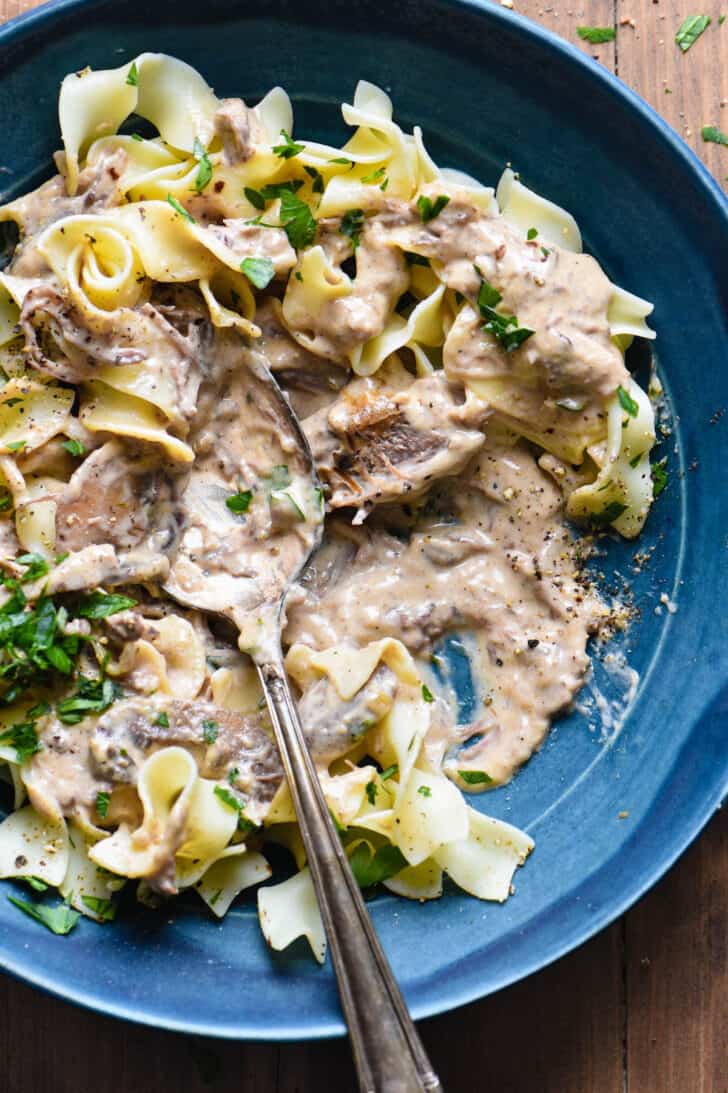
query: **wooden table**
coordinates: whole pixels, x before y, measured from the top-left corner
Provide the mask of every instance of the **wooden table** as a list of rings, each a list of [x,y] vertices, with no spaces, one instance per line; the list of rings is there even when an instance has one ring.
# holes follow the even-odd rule
[[[709,828],[662,883],[621,920],[574,953],[534,977],[489,999],[421,1025],[423,1037],[448,1093],[724,1093],[728,1093],[728,808],[716,816]],[[0,1093],[208,1093],[217,1089],[222,1093],[347,1093],[355,1088],[346,1042],[278,1046],[220,1043],[153,1031],[93,1015],[0,976]],[[728,14],[728,0],[551,0],[552,7],[537,0],[513,0],[513,7],[582,47],[642,94],[692,146],[724,186],[728,178],[728,148],[702,142],[701,126],[714,125],[728,132],[728,22],[718,24],[721,9]],[[687,14],[712,15],[712,25],[685,56],[673,42],[675,32]],[[595,47],[579,41],[576,26],[616,26],[616,42]],[[0,0],[0,22],[36,5],[33,0]]]

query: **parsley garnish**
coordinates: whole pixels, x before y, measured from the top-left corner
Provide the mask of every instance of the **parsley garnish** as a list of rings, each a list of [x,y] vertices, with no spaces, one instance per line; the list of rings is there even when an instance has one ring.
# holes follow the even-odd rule
[[[97,793],[95,804],[95,808],[97,813],[102,819],[106,818],[110,801],[110,793],[105,791],[101,791]]]
[[[72,438],[62,442],[62,447],[70,454],[75,457],[79,457],[84,455],[86,450],[84,445],[78,440]]]
[[[128,71],[126,78],[126,84],[132,86],[138,86],[139,81],[136,61],[133,61]]]
[[[40,892],[44,892],[48,890],[49,885],[43,881],[36,877],[26,877],[22,879],[34,890]]]
[[[18,762],[22,764],[42,749],[41,748],[33,720],[13,724],[10,729],[0,734],[0,743],[6,743],[15,748]]]
[[[702,138],[704,142],[711,142],[721,145],[728,146],[728,136],[725,134],[715,126],[704,126],[701,130]]]
[[[80,917],[80,913],[73,910],[65,903],[54,907],[39,903],[31,903],[12,896],[7,896],[10,902],[32,918],[44,925],[56,935],[66,935],[73,929]]]
[[[538,228],[532,227],[528,229],[526,237],[528,241],[534,240],[538,235]]]
[[[10,510],[12,506],[12,497],[7,489],[0,491],[0,512],[4,512]]]
[[[81,897],[83,904],[90,909],[102,921],[108,922],[114,920],[116,913],[116,904],[109,899],[83,895]]]
[[[199,163],[198,171],[194,182],[196,193],[201,194],[212,178],[212,165],[210,161],[206,150],[196,136],[193,146],[193,154],[195,158]]]
[[[107,594],[99,589],[86,595],[79,600],[74,610],[76,616],[91,619],[104,619],[123,610],[135,607],[137,600],[118,594]]]
[[[395,776],[399,773],[399,768],[397,763],[394,763],[383,771],[380,776],[382,782],[386,781]]]
[[[437,217],[450,201],[450,197],[445,195],[438,195],[433,202],[429,197],[422,195],[417,199],[417,205],[421,218],[422,222],[426,223]]]
[[[59,718],[64,724],[77,724],[81,721],[90,713],[103,713],[121,695],[122,689],[117,683],[109,679],[99,680],[79,676],[77,682],[77,689],[75,693],[57,704],[56,711]]]
[[[5,446],[9,451],[21,451],[25,446],[28,441],[24,439],[19,441],[7,443]]]
[[[599,513],[592,514],[590,518],[592,523],[599,526],[610,524],[621,516],[627,510],[627,505],[620,502],[615,501],[610,503]]]
[[[423,683],[421,688],[423,700],[427,703],[434,703],[434,697],[427,685]]]
[[[294,249],[299,250],[309,245],[314,239],[316,232],[316,222],[308,205],[289,190],[285,190],[280,194],[281,199],[280,220],[289,240]]]
[[[165,711],[161,711],[155,719],[154,724],[160,727],[165,728],[169,728],[170,724],[168,715]]]
[[[166,199],[172,208],[182,217],[190,223],[195,223],[193,216],[182,206],[178,200],[173,197],[170,193],[168,193]]]
[[[476,270],[482,278],[478,296],[478,305],[481,315],[485,320],[483,329],[491,333],[506,352],[510,352],[518,348],[525,341],[533,335],[534,331],[519,327],[517,317],[498,312],[494,309],[502,300],[501,294],[486,280],[482,276],[477,266]]]
[[[228,781],[231,786],[235,786],[240,773],[238,767],[234,767],[229,770],[228,775]]]
[[[22,578],[21,583],[29,583],[47,574],[49,570],[48,562],[39,553],[28,553],[16,558],[17,563],[27,568],[25,573]]]
[[[281,130],[281,136],[283,139],[283,143],[272,147],[273,153],[277,156],[284,159],[289,159],[298,155],[303,151],[305,146],[297,143],[292,140],[290,136],[285,130]]]
[[[386,168],[382,166],[370,174],[361,178],[361,182],[365,184],[381,183],[384,178],[386,173]]]
[[[618,399],[621,407],[631,417],[636,417],[639,411],[639,405],[620,384],[617,390]]]
[[[281,197],[286,192],[295,193],[304,185],[303,180],[297,179],[295,180],[289,180],[278,183],[267,184],[261,188],[260,194],[265,201],[274,200]]]
[[[226,498],[226,505],[231,512],[238,514],[247,512],[252,498],[252,490],[243,490]]]
[[[263,211],[265,207],[265,200],[260,192],[250,187],[244,187],[244,193],[246,198],[254,207],[260,211]]]
[[[131,139],[132,139],[137,142],[143,142],[144,138],[139,134],[135,132],[131,134]]]
[[[601,44],[612,41],[616,38],[616,30],[612,27],[598,27],[578,26],[577,33],[580,38],[592,44]]]
[[[365,217],[363,209],[350,209],[341,217],[340,228],[341,233],[349,238],[355,251],[359,247],[361,234],[364,226]]]
[[[675,40],[682,52],[687,52],[695,42],[711,23],[711,18],[706,15],[695,15],[693,16],[688,16],[683,22],[676,33]]]
[[[378,789],[376,782],[372,780],[365,787],[366,794],[368,801],[371,806],[375,805]]]
[[[666,457],[652,465],[651,473],[653,485],[653,498],[657,498],[663,491],[667,484],[668,478],[668,474],[666,466],[667,462]]]
[[[318,194],[324,194],[324,179],[320,172],[313,166],[304,166],[304,170],[312,180],[312,192]]]
[[[339,157],[328,160],[329,164],[344,165],[349,166],[352,170],[355,165],[354,161],[346,157]]]
[[[373,854],[367,842],[361,842],[350,855],[349,862],[353,875],[361,888],[369,888],[395,875],[407,866],[407,862],[399,849],[393,845],[387,844],[379,847]]]
[[[494,781],[486,772],[471,770],[459,770],[458,773],[460,778],[468,785],[483,785],[490,784]]]
[[[51,599],[42,597],[33,608],[28,607],[20,582],[5,577],[5,585],[12,589],[12,595],[0,608],[0,679],[9,686],[1,700],[6,706],[17,700],[29,686],[54,683],[53,670],[68,676],[73,668],[73,659],[79,651],[79,638],[74,635],[64,635],[61,629],[68,615],[64,608],[56,609]]]
[[[266,257],[247,257],[241,262],[240,267],[241,270],[252,284],[258,289],[265,289],[273,278],[275,272],[273,263],[271,259]]]
[[[214,788],[215,795],[229,807],[235,810],[238,814],[238,830],[247,834],[249,832],[255,829],[257,825],[244,816],[244,804],[238,797],[225,787],[217,785]]]
[[[203,720],[203,738],[206,744],[213,744],[217,739],[219,732],[219,726],[217,722],[213,720]]]
[[[421,785],[417,790],[418,794],[426,798],[430,798],[432,796],[430,787],[425,785]]]

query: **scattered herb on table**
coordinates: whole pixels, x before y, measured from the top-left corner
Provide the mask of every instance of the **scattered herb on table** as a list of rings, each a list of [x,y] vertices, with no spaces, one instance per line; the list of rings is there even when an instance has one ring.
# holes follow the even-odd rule
[[[698,39],[711,23],[711,18],[706,15],[693,15],[686,18],[681,25],[676,33],[675,40],[682,52],[687,52],[695,42]]]
[[[614,27],[578,26],[577,33],[580,38],[592,44],[603,44],[615,40],[616,36],[616,31]]]

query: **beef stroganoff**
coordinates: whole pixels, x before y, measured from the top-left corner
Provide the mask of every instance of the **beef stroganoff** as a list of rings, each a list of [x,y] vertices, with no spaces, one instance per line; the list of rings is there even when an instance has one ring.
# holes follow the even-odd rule
[[[387,94],[363,80],[341,112],[354,133],[341,149],[295,137],[290,100],[276,87],[254,109],[238,99],[219,99],[196,71],[172,57],[145,53],[117,70],[82,70],[62,81],[59,111],[63,144],[52,180],[0,209],[0,223],[18,238],[0,278],[0,506],[0,677],[0,758],[15,794],[15,809],[0,826],[0,875],[58,888],[65,902],[14,900],[21,908],[61,934],[83,914],[102,922],[114,918],[114,893],[132,878],[146,902],[191,888],[221,917],[240,892],[270,876],[265,844],[284,844],[299,872],[257,893],[261,927],[275,949],[305,935],[323,960],[324,936],[292,806],[253,664],[263,605],[279,594],[293,558],[304,557],[322,520],[325,541],[286,604],[285,661],[323,789],[359,883],[421,900],[440,896],[444,877],[480,899],[503,900],[533,845],[526,833],[471,808],[462,794],[506,783],[541,744],[555,715],[569,706],[589,672],[588,639],[610,627],[611,612],[582,569],[595,528],[636,537],[653,501],[654,416],[649,399],[625,368],[624,352],[633,337],[654,337],[645,322],[652,306],[613,284],[582,247],[577,223],[506,170],[495,191],[431,161],[418,127],[409,135],[395,123]],[[312,449],[321,486],[311,487],[270,386],[269,368],[289,397]],[[468,663],[473,691],[464,712],[449,671],[453,655]]]

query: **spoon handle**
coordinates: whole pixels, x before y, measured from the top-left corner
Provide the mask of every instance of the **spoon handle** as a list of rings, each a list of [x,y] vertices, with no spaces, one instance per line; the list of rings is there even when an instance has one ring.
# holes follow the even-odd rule
[[[338,983],[341,1004],[346,1017],[361,1093],[442,1093],[442,1086],[428,1059],[375,932],[328,810],[303,734],[302,727],[281,662],[257,665],[295,808]]]

